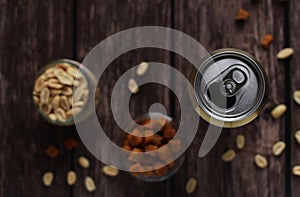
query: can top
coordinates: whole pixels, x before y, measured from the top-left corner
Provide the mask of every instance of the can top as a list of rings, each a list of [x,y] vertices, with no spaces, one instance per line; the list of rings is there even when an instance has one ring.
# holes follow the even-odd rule
[[[211,117],[217,120],[227,122],[233,122],[243,120],[255,113],[258,114],[261,110],[267,96],[267,89],[268,87],[266,74],[258,61],[249,54],[239,50],[233,49],[223,49],[216,51],[208,58],[203,61],[194,79],[194,92],[197,102],[202,110]]]

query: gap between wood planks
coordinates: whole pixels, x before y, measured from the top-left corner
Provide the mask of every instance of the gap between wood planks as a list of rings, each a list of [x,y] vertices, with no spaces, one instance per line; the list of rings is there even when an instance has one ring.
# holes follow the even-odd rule
[[[286,154],[286,185],[285,191],[286,193],[286,197],[291,196],[291,143],[291,134],[290,136],[291,128],[291,105],[292,99],[291,92],[291,88],[290,84],[292,84],[291,78],[290,75],[290,69],[291,63],[290,59],[286,59],[285,72],[285,97],[287,108],[287,112],[285,118],[286,123],[285,125],[285,129],[286,149],[287,149]],[[285,3],[284,12],[284,47],[289,47],[290,45],[290,0],[289,0]]]

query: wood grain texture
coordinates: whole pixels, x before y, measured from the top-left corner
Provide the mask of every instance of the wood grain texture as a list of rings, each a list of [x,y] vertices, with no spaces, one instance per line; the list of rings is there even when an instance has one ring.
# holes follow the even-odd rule
[[[170,6],[169,1],[139,1],[135,0],[131,1],[110,1],[99,0],[95,1],[78,1],[77,10],[77,58],[82,60],[94,46],[104,39],[120,31],[139,26],[151,25],[166,26],[170,26]],[[100,79],[99,84],[101,94],[98,108],[99,121],[107,135],[115,142],[118,143],[119,133],[120,129],[116,124],[110,108],[111,98],[111,94],[115,84],[125,71],[143,61],[151,61],[169,64],[170,57],[168,51],[147,48],[128,52],[115,59],[109,66]],[[91,195],[96,196],[170,196],[171,184],[170,180],[162,183],[146,183],[136,179],[126,172],[122,172],[118,177],[112,178],[107,176],[102,173],[102,168],[103,164],[95,159],[86,149],[82,148],[81,150],[75,152],[74,159],[81,155],[86,155],[92,162],[91,168],[83,172],[80,168],[75,165],[75,169],[81,173],[78,180],[83,180],[86,175],[92,176],[95,179],[97,190]],[[165,106],[168,112],[170,111],[169,98],[169,90],[166,88],[157,84],[151,84],[141,87],[137,95],[131,96],[130,107],[130,112],[133,117],[147,113],[151,104],[158,102]],[[74,196],[87,196],[88,193],[81,183],[74,187]],[[126,87],[120,94],[124,95],[128,90]],[[126,44],[126,40],[121,44]],[[168,75],[165,80],[168,81]]]
[[[272,107],[280,103],[285,102],[284,97],[279,96],[284,94],[284,75],[280,74],[285,72],[282,63],[277,62],[275,57],[277,52],[283,45],[283,19],[284,9],[279,3],[271,0],[264,1],[260,1],[256,3],[249,1],[208,1],[197,0],[193,1],[175,1],[174,18],[174,28],[183,31],[196,39],[210,51],[218,49],[231,47],[240,49],[252,54],[261,61],[269,77],[271,87],[272,87],[268,101],[264,110],[255,121],[243,127],[234,129],[225,129],[217,143],[211,152],[203,159],[197,159],[196,156],[205,132],[205,127],[200,126],[199,131],[200,134],[190,148],[187,154],[188,161],[185,168],[179,176],[185,177],[175,184],[182,185],[189,175],[197,178],[199,182],[197,189],[193,196],[201,195],[206,196],[284,196],[286,187],[285,184],[285,155],[275,158],[271,153],[271,146],[278,140],[284,140],[284,135],[285,124],[284,119],[277,120],[273,120],[269,114]],[[222,163],[220,158],[222,154],[226,149],[231,148],[237,150],[235,146],[235,136],[240,133],[246,135],[246,147],[241,151],[237,151],[237,155],[232,163],[226,164]],[[268,169],[258,169],[254,164],[253,158],[256,153],[260,153],[268,157],[269,165]],[[176,57],[175,62],[175,67],[188,76],[191,75],[191,65],[180,57]],[[266,32],[274,35],[275,41],[268,50],[264,50],[260,45],[260,41]],[[235,22],[235,15],[240,7],[250,12],[250,19],[240,24]],[[183,193],[177,186],[176,192]]]
[[[188,1],[172,0],[134,0],[122,1],[95,0],[45,1],[23,0],[16,1],[0,0],[0,140],[0,196],[139,196],[213,196],[257,196],[261,197],[286,196],[299,196],[299,177],[293,176],[289,177],[291,168],[285,164],[300,165],[300,160],[298,156],[299,147],[294,138],[295,131],[300,129],[299,120],[300,107],[292,101],[292,92],[300,87],[297,81],[300,75],[299,58],[296,54],[291,61],[278,61],[275,56],[280,49],[290,44],[299,52],[299,15],[300,3],[296,0],[290,0],[290,15],[284,19],[285,3],[269,0],[261,1],[239,0],[192,0]],[[106,176],[101,172],[103,164],[91,155],[81,142],[74,127],[60,127],[49,124],[38,115],[31,101],[32,86],[37,73],[46,63],[59,58],[71,58],[81,61],[94,46],[109,36],[126,29],[146,25],[155,25],[175,28],[188,34],[198,41],[209,51],[227,47],[232,47],[244,50],[252,54],[261,61],[269,77],[270,87],[270,95],[264,110],[255,121],[243,127],[234,129],[225,129],[212,151],[204,158],[198,158],[197,154],[207,129],[207,123],[201,120],[196,137],[185,155],[185,162],[177,174],[164,182],[150,183],[139,181],[126,172],[120,172],[119,176],[114,178]],[[145,48],[128,52],[115,59],[109,66],[99,81],[100,94],[100,104],[96,107],[100,123],[108,136],[115,142],[119,142],[119,128],[115,122],[110,107],[111,93],[116,82],[124,72],[142,61],[162,62],[171,65],[190,79],[193,69],[192,64],[182,57],[161,49]],[[130,112],[133,117],[147,113],[151,104],[159,102],[165,106],[169,115],[177,119],[182,115],[189,116],[188,114],[181,114],[178,99],[169,89],[157,84],[148,84],[140,88],[140,92],[132,97],[130,103]],[[270,111],[279,103],[288,103],[289,109],[286,117],[275,120],[271,118]],[[272,146],[278,139],[290,143],[284,153],[278,157],[272,156]],[[237,156],[233,162],[226,164],[221,161],[221,154],[230,147],[237,150]],[[260,169],[256,167],[253,160],[256,153],[261,153],[267,157],[269,164],[268,169]],[[243,23],[235,23],[235,14],[240,7],[251,12],[249,20]],[[55,175],[53,186],[47,188],[42,185],[41,177],[45,171],[53,171]],[[189,177],[195,177],[199,183],[194,194],[186,195],[185,184]],[[74,187],[68,187],[65,182],[66,174],[69,169],[73,169],[77,172],[78,180]],[[93,177],[97,188],[95,192],[89,194],[84,187],[84,178],[88,175]],[[62,142],[71,135],[79,142],[79,146],[72,151],[67,151]],[[267,50],[261,48],[260,41],[266,32],[274,35],[274,41]],[[44,152],[49,145],[56,145],[60,150],[60,155],[54,159],[49,159]],[[173,79],[171,75],[166,75],[166,81],[178,90],[179,94],[186,94],[183,84]],[[246,135],[246,145],[243,151],[238,151],[235,144],[235,137],[240,133]],[[82,169],[76,161],[81,154],[89,158],[91,165],[89,169]],[[290,21],[291,41],[284,26]],[[289,81],[292,84],[290,95],[284,97]]]
[[[0,146],[0,167],[1,171],[0,176],[0,196],[66,196],[70,195],[70,189],[66,186],[64,176],[71,163],[71,155],[62,147],[62,142],[72,131],[68,128],[60,128],[49,124],[39,116],[33,106],[31,94],[35,77],[40,69],[51,60],[63,57],[72,57],[72,42],[68,37],[72,36],[72,2],[53,1],[49,2],[45,1],[12,1],[0,0],[0,92],[1,98],[0,107],[1,111],[0,120],[1,129],[0,136],[1,141]],[[44,172],[49,170],[55,172],[55,180],[51,189],[44,187],[42,183],[42,176]],[[49,159],[45,154],[45,149],[52,144],[56,146],[62,151],[56,159]]]
[[[296,54],[292,58],[290,62],[288,61],[285,62],[286,64],[291,63],[289,68],[289,72],[290,78],[287,82],[291,83],[290,88],[291,91],[289,96],[291,97],[290,104],[290,110],[291,124],[290,131],[286,131],[290,133],[291,151],[291,168],[296,165],[300,165],[300,161],[299,154],[300,146],[297,142],[294,136],[297,130],[300,130],[300,124],[299,120],[300,114],[300,106],[295,103],[292,97],[295,90],[300,90],[300,86],[299,82],[300,76],[300,69],[299,67],[300,59],[298,55],[300,48],[299,43],[300,45],[299,38],[300,33],[299,24],[300,20],[298,11],[295,11],[300,9],[300,5],[299,1],[290,1],[289,11],[291,20],[290,21],[290,46],[294,48]],[[291,196],[295,197],[299,195],[300,190],[299,186],[300,182],[300,177],[294,176],[296,175],[291,175]],[[288,173],[292,173],[291,171]]]

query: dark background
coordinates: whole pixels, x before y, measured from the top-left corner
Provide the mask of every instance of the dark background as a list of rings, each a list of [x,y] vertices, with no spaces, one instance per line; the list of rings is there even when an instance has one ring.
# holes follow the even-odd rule
[[[293,90],[300,89],[299,77],[300,71],[298,53],[300,49],[300,11],[300,4],[298,0],[279,2],[275,0],[165,0],[99,0],[95,1],[65,0],[40,1],[28,0],[0,0],[0,156],[0,196],[105,196],[109,197],[120,196],[186,196],[185,184],[189,177],[195,177],[198,182],[196,190],[191,196],[260,196],[300,196],[300,178],[291,174],[291,167],[300,163],[300,148],[294,138],[294,134],[300,127],[299,115],[300,109],[292,99]],[[210,51],[226,47],[235,47],[249,52],[261,61],[269,77],[270,85],[270,95],[264,110],[256,120],[244,127],[233,129],[225,129],[212,151],[204,158],[198,158],[197,154],[206,130],[206,123],[201,122],[197,136],[187,151],[185,163],[176,175],[166,181],[158,183],[147,183],[139,181],[124,172],[114,178],[105,176],[101,171],[103,164],[95,159],[86,149],[80,140],[74,127],[60,127],[49,124],[38,115],[33,106],[31,98],[32,84],[37,73],[46,63],[59,58],[69,58],[81,61],[90,50],[100,41],[113,34],[126,29],[146,25],[155,25],[169,27],[185,32],[200,42]],[[104,74],[100,82],[102,84],[99,111],[100,122],[111,138],[118,137],[110,108],[110,94],[117,79],[128,69],[144,60],[161,62],[171,65],[189,77],[191,72],[192,65],[181,57],[163,50],[151,49],[142,49],[129,52],[116,59]],[[165,87],[157,85],[146,85],[131,101],[131,111],[134,116],[148,111],[148,106],[159,101],[167,108],[168,114],[176,118],[180,117],[180,108],[175,96]],[[222,163],[221,154],[228,148],[235,148],[235,136],[241,133],[246,136],[246,146],[231,163]],[[289,107],[284,117],[274,121],[270,115],[271,108],[283,102]],[[296,50],[292,60],[278,61],[276,55],[279,50],[290,45]],[[288,147],[280,157],[272,157],[272,145],[279,140],[285,141]],[[255,166],[253,158],[256,153],[260,153],[268,157],[269,167],[261,170]],[[236,24],[235,19],[236,12],[240,7],[250,11],[250,19],[243,24]],[[43,187],[41,178],[44,172],[49,170],[55,173],[55,181],[50,188]],[[69,188],[64,180],[68,169],[73,169],[77,172],[78,180],[75,186]],[[97,189],[94,193],[89,194],[84,187],[84,178],[87,175],[94,177]],[[79,142],[79,146],[72,151],[66,151],[62,142],[71,135]],[[265,50],[260,45],[260,41],[266,33],[271,33],[275,39],[269,49]],[[50,145],[56,145],[60,150],[60,155],[54,159],[47,158],[44,150]],[[92,166],[87,170],[83,170],[77,163],[77,158],[82,155],[89,157]],[[167,80],[180,90],[181,86],[166,75]]]

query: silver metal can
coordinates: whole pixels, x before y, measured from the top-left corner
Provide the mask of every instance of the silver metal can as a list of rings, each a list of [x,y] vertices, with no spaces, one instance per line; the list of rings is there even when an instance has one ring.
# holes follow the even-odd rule
[[[263,108],[268,95],[268,82],[266,74],[261,64],[251,55],[241,50],[228,48],[215,51],[208,57],[203,60],[199,68],[192,78],[193,89],[191,93],[191,98],[196,110],[201,117],[207,121],[215,125],[227,128],[232,128],[242,126],[250,122],[257,117]]]

